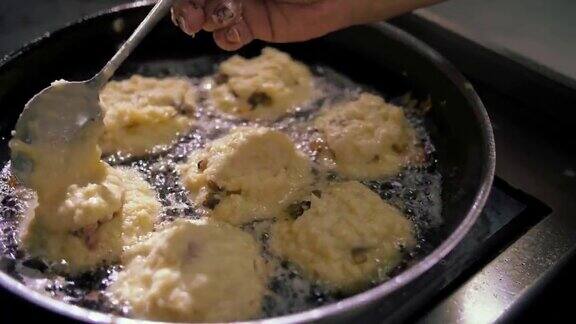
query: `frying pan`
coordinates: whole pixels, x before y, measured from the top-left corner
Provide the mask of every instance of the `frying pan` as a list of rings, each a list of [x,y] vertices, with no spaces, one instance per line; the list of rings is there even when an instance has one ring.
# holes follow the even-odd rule
[[[429,240],[434,248],[413,265],[388,281],[362,293],[344,299],[338,302],[303,312],[276,318],[282,322],[348,321],[379,307],[381,316],[386,316],[386,311],[398,307],[390,296],[400,293],[407,295],[419,293],[410,287],[441,261],[463,238],[479,215],[487,199],[493,180],[495,165],[495,149],[492,130],[488,116],[479,98],[472,87],[454,67],[435,51],[406,33],[386,23],[352,27],[315,40],[295,44],[275,45],[298,59],[311,64],[319,63],[331,67],[361,84],[366,84],[392,98],[410,91],[417,97],[431,96],[432,108],[426,117],[426,126],[435,145],[439,171],[443,175],[442,196],[444,224],[432,233]],[[149,11],[151,2],[140,2],[118,7],[77,22],[33,42],[3,59],[0,65],[0,159],[3,164],[9,159],[8,139],[18,117],[27,100],[54,80],[63,78],[67,80],[84,80],[95,74],[113,54],[117,48]],[[145,40],[130,58],[131,64],[168,59],[178,60],[206,55],[223,55],[222,51],[215,46],[209,34],[203,33],[192,39],[177,30],[166,18]],[[30,290],[4,273],[0,272],[0,285],[31,302],[74,319],[92,322],[130,321],[63,303]],[[251,55],[258,52],[266,44],[255,42],[242,50],[240,54]]]

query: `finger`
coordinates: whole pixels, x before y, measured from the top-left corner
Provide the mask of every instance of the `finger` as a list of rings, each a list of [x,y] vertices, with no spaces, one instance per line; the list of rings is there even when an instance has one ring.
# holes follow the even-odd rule
[[[208,0],[204,9],[205,21],[203,29],[207,31],[213,31],[227,27],[237,23],[240,19],[242,15],[242,4],[241,0]]]
[[[212,34],[217,45],[223,49],[229,51],[233,51],[238,49],[251,42],[254,38],[252,32],[244,19],[240,19],[240,21],[233,25],[216,31]]]
[[[205,4],[205,0],[177,0],[171,10],[172,20],[175,24],[187,34],[192,36],[201,30],[205,20],[204,12],[203,8]]]

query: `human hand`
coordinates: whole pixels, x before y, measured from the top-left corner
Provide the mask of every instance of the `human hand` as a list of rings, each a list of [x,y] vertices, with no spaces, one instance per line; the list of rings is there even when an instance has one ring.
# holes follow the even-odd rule
[[[193,35],[203,29],[212,33],[217,45],[226,50],[236,50],[255,39],[271,42],[289,42],[302,41],[321,36],[335,30],[358,24],[381,20],[410,11],[419,7],[439,2],[442,0],[177,0],[172,10],[172,19],[186,34]]]

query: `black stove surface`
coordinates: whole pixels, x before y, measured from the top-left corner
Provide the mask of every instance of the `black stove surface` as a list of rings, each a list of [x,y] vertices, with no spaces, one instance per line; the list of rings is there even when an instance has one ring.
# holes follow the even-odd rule
[[[534,71],[515,64],[509,60],[443,27],[413,14],[393,20],[394,24],[408,31],[437,49],[457,66],[472,82],[486,106],[494,126],[497,151],[497,177],[484,212],[467,237],[439,266],[451,269],[441,276],[439,269],[434,269],[410,288],[420,292],[416,294],[403,293],[393,296],[383,305],[381,313],[366,314],[361,322],[402,321],[436,323],[473,322],[480,323],[499,321],[508,322],[531,319],[546,313],[551,319],[568,313],[571,308],[561,308],[557,290],[568,291],[576,286],[576,282],[572,275],[576,262],[572,252],[576,246],[576,166],[576,144],[573,133],[576,121],[562,112],[576,107],[576,92],[571,92]],[[9,322],[39,319],[65,323],[66,319],[30,304],[0,289],[0,322]],[[38,15],[23,21],[4,15],[5,10],[0,10],[0,25],[6,33],[6,43],[0,42],[0,53],[13,48],[17,38],[21,44],[29,39],[39,27],[51,29],[59,25],[48,21],[51,17],[40,19]],[[76,16],[123,1],[114,0],[96,1],[59,0],[51,3],[56,6],[66,6],[64,20],[73,20]],[[30,7],[43,1],[24,0]],[[7,0],[0,3],[0,9],[14,1]],[[390,312],[390,302],[401,306]],[[23,32],[19,34],[16,30],[22,27]]]
[[[564,295],[571,293],[576,286],[576,278],[568,275],[576,270],[576,178],[576,144],[574,133],[576,126],[575,110],[576,104],[576,91],[541,74],[534,67],[520,64],[451,30],[448,25],[439,25],[416,15],[408,15],[393,20],[394,24],[424,41],[448,58],[468,77],[486,106],[494,128],[497,154],[496,176],[548,206],[549,212],[545,211],[533,221],[528,221],[519,235],[503,234],[505,245],[491,257],[487,257],[470,275],[462,277],[456,287],[446,290],[432,301],[419,317],[419,321],[431,323],[480,322],[515,322],[520,319],[544,317],[548,320],[560,319],[571,314],[571,307],[563,307],[566,303]],[[468,313],[469,305],[478,311]],[[523,220],[526,216],[516,217]]]

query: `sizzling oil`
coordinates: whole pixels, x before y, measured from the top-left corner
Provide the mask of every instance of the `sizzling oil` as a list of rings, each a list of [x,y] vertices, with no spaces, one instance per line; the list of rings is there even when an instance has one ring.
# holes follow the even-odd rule
[[[207,75],[214,71],[205,69],[207,61],[214,65],[207,57],[185,62],[158,62],[140,65],[132,72],[152,76],[185,75],[200,88],[200,106],[193,112],[198,122],[189,134],[184,135],[172,146],[158,148],[155,152],[144,158],[116,155],[108,156],[104,160],[114,166],[129,166],[138,169],[154,188],[163,206],[161,222],[170,222],[177,218],[196,218],[200,215],[187,197],[187,193],[180,183],[176,165],[185,161],[190,153],[203,147],[208,142],[225,134],[233,127],[240,125],[264,125],[283,131],[293,139],[299,149],[313,159],[315,153],[310,147],[310,142],[316,135],[309,123],[317,114],[320,108],[333,102],[355,97],[360,91],[369,90],[324,67],[314,67],[316,92],[314,99],[298,109],[295,114],[272,123],[257,123],[243,122],[223,116],[206,104],[207,94],[213,84],[211,76],[202,77],[198,74]],[[42,260],[30,258],[18,247],[18,225],[29,208],[33,196],[30,191],[15,185],[10,174],[10,167],[8,162],[0,172],[0,269],[35,290],[69,303],[96,310],[129,316],[130,309],[104,293],[105,289],[121,269],[121,265],[110,265],[73,277],[59,273],[59,264],[48,264]],[[419,105],[408,97],[388,99],[393,102],[404,105],[406,114],[424,147],[427,159],[424,165],[407,168],[394,177],[364,183],[388,202],[399,208],[415,225],[419,244],[413,251],[405,251],[405,260],[392,273],[400,272],[428,251],[429,246],[426,241],[427,232],[441,224],[441,176],[435,166],[434,149],[423,123],[424,115],[415,107]],[[264,298],[261,317],[270,317],[288,314],[331,303],[347,296],[330,293],[320,285],[305,279],[295,265],[278,259],[268,251],[269,229],[273,221],[259,221],[242,226],[244,230],[252,234],[262,247],[264,257],[272,264],[275,270],[268,283],[269,292]],[[388,279],[393,274],[381,273],[371,285],[376,285]],[[338,180],[338,175],[331,173],[320,173],[319,177],[324,177],[329,181]]]

